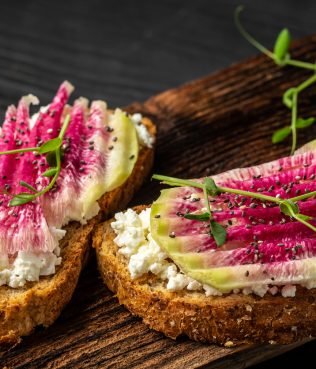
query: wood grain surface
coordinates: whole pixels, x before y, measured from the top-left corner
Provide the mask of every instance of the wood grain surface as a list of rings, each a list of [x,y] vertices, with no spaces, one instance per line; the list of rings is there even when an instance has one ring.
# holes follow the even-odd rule
[[[276,146],[271,146],[271,133],[290,119],[289,113],[281,102],[282,93],[286,88],[303,80],[309,74],[290,68],[279,69],[269,60],[260,56],[235,65],[218,73],[165,92],[151,98],[144,103],[134,103],[127,108],[131,111],[138,111],[151,117],[158,127],[159,132],[154,172],[189,177],[208,175],[236,167],[257,164],[289,153],[289,142]],[[1,352],[1,365],[11,368],[150,368],[244,368],[289,350],[296,346],[275,346],[271,345],[239,347],[230,349],[193,342],[185,338],[173,341],[156,332],[151,331],[136,318],[131,315],[103,285],[95,269],[95,260],[93,256],[81,278],[72,300],[55,324],[45,330],[40,328],[32,335],[26,338],[18,346]],[[295,57],[311,61],[316,60],[315,35],[296,43],[293,53]],[[149,203],[158,195],[159,185],[149,180],[134,200],[132,204]],[[315,114],[316,93],[312,89],[300,96],[300,115]],[[299,142],[303,144],[316,136],[316,126],[299,134]]]

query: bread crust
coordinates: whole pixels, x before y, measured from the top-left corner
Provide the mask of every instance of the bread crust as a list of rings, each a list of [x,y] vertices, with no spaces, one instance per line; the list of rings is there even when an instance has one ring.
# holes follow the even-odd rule
[[[93,245],[96,249],[98,267],[104,281],[111,291],[115,293],[120,303],[125,305],[132,313],[142,318],[144,322],[151,328],[164,333],[168,337],[175,339],[179,336],[185,335],[196,341],[214,343],[227,346],[234,346],[246,343],[272,343],[287,344],[316,335],[316,289],[308,290],[298,286],[296,296],[285,298],[279,295],[274,296],[267,294],[263,298],[253,295],[234,294],[207,297],[201,292],[182,291],[172,292],[168,291],[156,277],[149,273],[136,280],[132,280],[128,271],[126,258],[118,253],[118,248],[114,241],[115,234],[110,225],[113,219],[96,226],[93,237]],[[138,212],[146,207],[133,208]]]
[[[99,202],[101,210],[98,216],[90,220],[85,226],[77,222],[73,222],[66,227],[67,232],[65,237],[60,242],[62,262],[53,276],[41,277],[38,282],[27,282],[22,288],[11,288],[7,286],[0,286],[0,344],[17,344],[23,336],[30,334],[36,326],[41,325],[46,327],[52,324],[60,314],[62,310],[71,298],[78,281],[79,276],[89,252],[92,231],[95,225],[103,219],[106,219],[115,212],[126,207],[128,203],[150,172],[154,156],[154,150],[146,147],[141,147],[138,158],[132,173],[123,185],[103,195]],[[152,136],[156,137],[156,128],[149,119],[143,118],[142,122],[144,123]]]

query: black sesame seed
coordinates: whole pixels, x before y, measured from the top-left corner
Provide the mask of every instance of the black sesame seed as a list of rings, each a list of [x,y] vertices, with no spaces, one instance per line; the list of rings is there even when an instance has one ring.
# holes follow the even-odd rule
[[[79,169],[79,172],[83,172],[84,170],[83,166],[82,168],[81,166]]]
[[[249,273],[248,269],[245,273],[245,276],[248,277],[250,273]]]
[[[112,145],[110,146],[109,147],[108,149],[110,150],[113,150],[114,146]]]
[[[105,128],[107,132],[111,132],[115,130],[111,127],[109,126],[108,126]]]
[[[157,214],[153,217],[158,218],[162,217],[159,215],[161,214]]]
[[[195,198],[195,197],[191,199],[191,202],[196,202],[200,201],[200,198]]]
[[[283,169],[283,167],[281,165],[278,169],[278,171],[282,171]]]
[[[171,232],[169,235],[170,238],[175,238],[176,237],[174,232]]]
[[[115,142],[117,142],[118,138],[117,137],[113,137],[112,141]]]
[[[132,155],[128,158],[131,160],[135,158],[135,155]]]
[[[94,146],[89,146],[89,150],[94,150]]]
[[[315,174],[311,174],[309,178],[312,180],[315,179]]]
[[[88,129],[92,130],[90,129],[92,129],[92,125],[88,125],[88,127],[87,125]]]
[[[249,206],[249,207],[254,209],[255,207],[256,209],[257,205],[256,203],[251,203]]]
[[[10,140],[6,139],[5,138],[4,143],[8,143],[9,141]]]

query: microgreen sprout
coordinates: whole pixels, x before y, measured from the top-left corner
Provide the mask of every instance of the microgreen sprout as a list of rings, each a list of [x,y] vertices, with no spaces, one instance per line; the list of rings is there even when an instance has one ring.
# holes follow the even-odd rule
[[[289,52],[289,48],[291,41],[291,36],[289,31],[285,28],[281,30],[275,42],[273,52],[269,50],[259,42],[251,35],[247,32],[241,23],[240,18],[240,14],[244,7],[238,6],[235,12],[235,24],[242,35],[250,44],[270,58],[280,67],[288,66],[292,66],[313,71],[314,74],[296,87],[289,88],[283,95],[283,102],[286,107],[291,110],[291,124],[277,130],[272,134],[272,143],[280,143],[292,133],[292,140],[291,155],[293,155],[296,149],[297,143],[297,129],[303,129],[308,127],[314,123],[315,118],[302,118],[298,116],[298,94],[316,82],[316,64],[292,59]]]
[[[217,185],[212,178],[207,177],[201,182],[190,180],[185,180],[172,177],[154,174],[152,178],[160,181],[164,184],[178,187],[185,186],[203,189],[207,211],[201,214],[191,213],[185,215],[184,218],[205,221],[209,221],[211,226],[211,234],[214,238],[217,245],[220,246],[224,244],[226,240],[227,234],[226,230],[218,223],[214,221],[211,210],[208,195],[212,196],[213,198],[223,193],[229,193],[246,197],[253,198],[266,202],[275,203],[279,205],[280,212],[295,219],[307,227],[316,232],[316,227],[309,222],[312,218],[306,215],[300,213],[299,206],[297,202],[303,200],[316,196],[316,191],[311,192],[288,199],[284,199],[259,193],[232,188]]]
[[[20,153],[29,152],[34,152],[46,155],[46,159],[49,157],[53,158],[54,166],[51,166],[49,161],[47,161],[50,166],[50,168],[43,173],[42,172],[42,176],[47,177],[52,177],[52,178],[48,185],[43,189],[39,191],[28,183],[22,180],[19,182],[20,186],[24,187],[31,191],[31,193],[23,192],[14,195],[10,201],[8,206],[19,206],[34,200],[38,197],[43,195],[51,190],[55,184],[57,180],[61,170],[62,145],[64,136],[70,122],[70,115],[68,114],[65,118],[62,127],[58,136],[52,139],[45,142],[39,147],[35,147],[18,149],[0,152],[0,155],[16,154]]]

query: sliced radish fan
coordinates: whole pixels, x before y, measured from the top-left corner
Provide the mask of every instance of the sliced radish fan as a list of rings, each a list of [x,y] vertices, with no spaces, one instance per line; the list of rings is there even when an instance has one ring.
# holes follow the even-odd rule
[[[61,233],[57,230],[72,220],[85,222],[100,210],[96,201],[104,193],[122,184],[129,176],[137,159],[138,145],[135,127],[126,114],[119,110],[114,114],[115,119],[107,113],[105,102],[95,100],[88,109],[88,100],[81,98],[75,101],[73,106],[66,105],[73,88],[69,82],[63,82],[52,102],[44,109],[40,109],[39,113],[31,120],[29,114],[29,105],[38,101],[33,95],[22,97],[17,108],[10,106],[7,110],[4,123],[0,133],[0,151],[4,151],[39,146],[48,140],[57,137],[66,114],[70,114],[71,119],[63,141],[63,154],[62,168],[56,184],[52,190],[34,201],[20,206],[10,207],[9,203],[15,193],[30,192],[19,184],[21,180],[27,182],[39,191],[49,184],[50,178],[41,176],[49,167],[45,156],[30,152],[26,153],[0,156],[0,231],[0,253],[14,255],[21,250],[38,251],[53,251],[57,245]],[[122,150],[113,138],[118,136],[129,142],[127,149],[121,154]],[[135,160],[128,160],[132,155]],[[111,181],[111,189],[107,184]],[[112,126],[109,127],[110,117]]]

